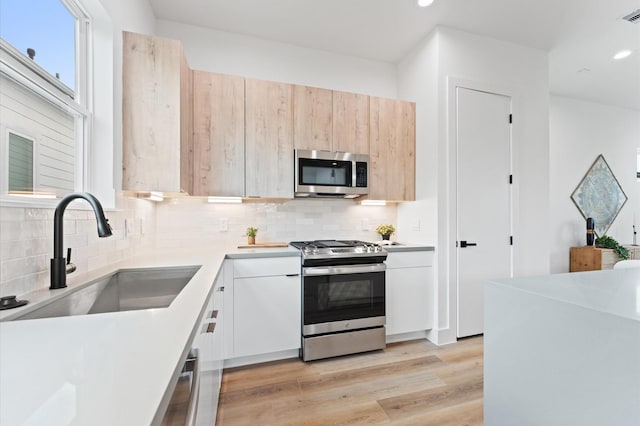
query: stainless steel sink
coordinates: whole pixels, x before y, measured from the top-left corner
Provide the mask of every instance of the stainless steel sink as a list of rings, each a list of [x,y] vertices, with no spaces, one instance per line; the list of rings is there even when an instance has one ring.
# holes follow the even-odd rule
[[[35,309],[10,319],[19,320],[125,311],[168,307],[199,269],[201,266],[185,266],[183,267],[127,269],[118,271],[113,274],[85,284],[61,297],[40,305]]]

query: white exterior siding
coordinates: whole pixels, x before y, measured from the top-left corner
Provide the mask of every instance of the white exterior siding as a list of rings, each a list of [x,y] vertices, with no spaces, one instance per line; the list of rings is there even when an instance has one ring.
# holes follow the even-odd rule
[[[8,170],[8,140],[10,132],[34,140],[34,190],[55,192],[59,195],[74,191],[74,179],[76,144],[75,131],[75,117],[48,102],[4,76],[0,76],[0,134],[2,138],[2,165],[4,170]],[[7,190],[7,173],[3,177],[3,190]]]

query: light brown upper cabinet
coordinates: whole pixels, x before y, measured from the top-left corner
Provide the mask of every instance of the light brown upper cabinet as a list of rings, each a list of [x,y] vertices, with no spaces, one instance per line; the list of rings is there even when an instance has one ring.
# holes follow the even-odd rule
[[[332,104],[333,92],[330,90],[304,86],[293,85],[293,138],[295,149],[322,150],[332,150],[332,119],[333,109]]]
[[[288,84],[265,81],[245,79],[246,99],[246,122],[245,133],[246,155],[246,196],[251,197],[280,198],[293,198],[293,173],[292,110],[292,86]]]
[[[358,94],[335,91],[333,93],[333,127],[332,150],[337,151],[361,154],[369,154],[369,96]]]
[[[302,149],[336,151],[364,154],[369,154],[369,96],[304,86],[294,86],[293,100],[294,116],[294,130],[293,137],[295,149]]]
[[[244,78],[201,71],[193,71],[193,128],[194,132],[193,151],[193,195],[206,196],[244,196],[244,177],[245,158],[244,135],[245,116],[244,91]]]
[[[396,100],[370,97],[370,185],[369,198],[397,201],[408,201],[415,200],[415,103]]]
[[[189,192],[191,188],[189,165],[189,153],[192,142],[191,103],[191,71],[186,62],[180,42],[175,40],[132,33],[123,32],[123,190],[139,191]]]

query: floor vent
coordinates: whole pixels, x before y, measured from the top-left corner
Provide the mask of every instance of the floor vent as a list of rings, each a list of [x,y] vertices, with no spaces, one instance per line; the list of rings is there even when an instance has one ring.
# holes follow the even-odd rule
[[[630,22],[635,24],[640,23],[640,9],[638,9],[622,17],[623,20]]]

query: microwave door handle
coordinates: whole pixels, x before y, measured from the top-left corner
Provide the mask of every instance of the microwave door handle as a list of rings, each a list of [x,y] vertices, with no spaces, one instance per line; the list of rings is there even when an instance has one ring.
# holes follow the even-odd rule
[[[354,161],[352,161],[352,176],[351,187],[353,188],[357,187],[357,163],[354,159]]]
[[[303,274],[306,276],[341,275],[350,274],[382,272],[386,271],[386,266],[383,262],[379,264],[359,265],[329,266],[327,267],[307,267],[303,268]]]

